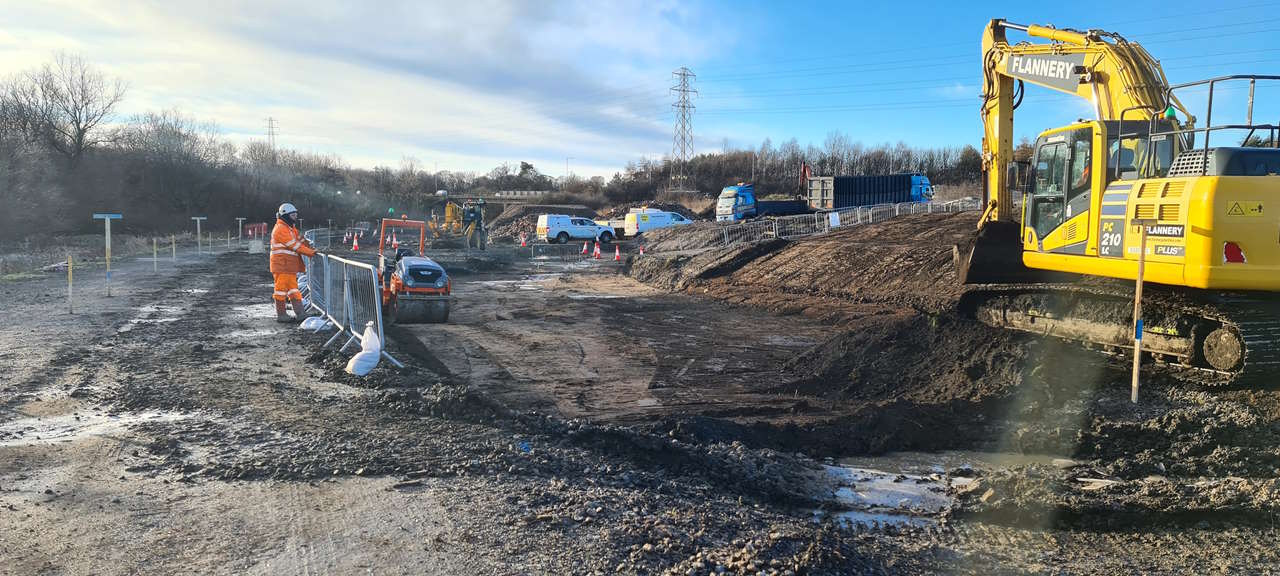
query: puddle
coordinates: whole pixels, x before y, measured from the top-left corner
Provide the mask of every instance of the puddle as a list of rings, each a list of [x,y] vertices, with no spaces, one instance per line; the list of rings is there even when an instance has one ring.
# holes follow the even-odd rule
[[[1053,456],[952,451],[936,453],[904,452],[876,456],[843,459],[835,466],[824,466],[831,491],[829,497],[833,511],[814,511],[815,520],[828,517],[850,528],[862,528],[880,525],[925,526],[935,523],[939,517],[950,509],[955,501],[947,494],[948,488],[966,485],[973,480],[962,477],[945,477],[946,472],[959,468],[992,468],[1052,462]]]
[[[138,325],[145,324],[156,324],[174,322],[178,320],[183,310],[177,306],[159,305],[149,305],[136,308],[134,317],[128,320],[121,326],[117,330],[118,333],[125,333],[130,331]]]
[[[235,306],[230,309],[233,317],[242,319],[246,318],[251,319],[266,319],[275,320],[275,311],[271,303],[267,302],[262,304]]]
[[[608,299],[617,299],[624,298],[627,296],[614,294],[602,294],[598,293],[594,294],[580,293],[569,293],[565,295],[570,299],[577,300]]]
[[[490,280],[470,282],[467,284],[507,290],[532,291],[543,291],[544,287],[540,284],[558,278],[564,274],[558,273],[548,273],[546,274],[537,274],[523,277],[519,279],[497,280]]]
[[[180,290],[181,293],[190,294],[204,294],[210,291],[207,289],[193,288],[184,289]]]
[[[807,338],[783,335],[766,335],[764,338],[764,343],[769,345],[783,347],[807,347],[812,346],[816,343],[813,339]]]
[[[636,404],[641,407],[651,407],[660,405],[659,399],[653,398],[643,398],[636,401]]]
[[[1056,457],[1051,455],[969,451],[945,451],[936,453],[920,452],[892,452],[877,456],[845,458],[838,461],[841,466],[847,467],[897,471],[903,473],[922,475],[933,474],[943,474],[950,470],[965,467],[980,469],[987,469],[1036,464],[1051,464]]]
[[[246,329],[230,331],[219,334],[220,337],[233,340],[262,340],[279,334],[282,331],[278,329],[260,328],[254,329]]]
[[[129,425],[145,422],[170,422],[188,418],[189,415],[164,412],[146,412],[142,413],[127,413],[111,415],[90,413],[70,414],[48,417],[30,417],[11,421],[0,424],[0,447],[9,446],[22,446],[68,442],[88,436],[102,436],[125,431]]]

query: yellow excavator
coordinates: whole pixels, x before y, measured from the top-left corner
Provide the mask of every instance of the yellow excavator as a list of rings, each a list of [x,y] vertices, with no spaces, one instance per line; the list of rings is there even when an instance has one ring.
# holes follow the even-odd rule
[[[483,250],[487,249],[488,231],[484,216],[486,203],[483,198],[473,197],[466,198],[446,197],[442,204],[444,217],[441,221],[433,208],[427,224],[434,238],[460,237],[467,249],[476,248]],[[463,200],[461,205],[457,200]]]
[[[1253,94],[1258,83],[1280,80],[1280,76],[1238,75],[1170,86],[1159,63],[1140,46],[1114,33],[1097,30],[1081,31],[992,20],[983,32],[984,97],[982,107],[985,208],[971,249],[955,249],[960,277],[968,286],[961,308],[988,325],[1055,336],[1117,352],[1133,346],[1132,282],[1138,274],[1141,237],[1147,237],[1144,281],[1153,283],[1144,296],[1141,332],[1144,352],[1175,370],[1181,378],[1207,385],[1268,383],[1280,375],[1280,164],[1280,125],[1253,123]],[[1013,113],[1028,83],[1081,97],[1090,102],[1095,118],[1040,133],[1027,174],[1013,160]],[[1213,124],[1213,97],[1249,90],[1245,122]],[[1176,94],[1203,93],[1208,101],[1201,128]],[[1047,42],[1010,42],[1005,34],[1012,30]],[[1245,132],[1246,137],[1229,146],[1226,138]]]

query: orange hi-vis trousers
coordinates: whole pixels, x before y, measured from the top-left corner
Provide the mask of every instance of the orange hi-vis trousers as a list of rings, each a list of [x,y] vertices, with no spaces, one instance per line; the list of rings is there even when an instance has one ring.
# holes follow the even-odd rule
[[[294,272],[284,274],[274,274],[274,289],[273,298],[277,301],[286,301],[292,299],[301,299],[301,295],[297,281],[297,276]]]

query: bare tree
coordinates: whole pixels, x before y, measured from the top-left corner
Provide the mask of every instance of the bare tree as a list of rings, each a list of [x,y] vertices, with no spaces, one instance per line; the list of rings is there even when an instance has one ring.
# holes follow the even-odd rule
[[[78,164],[85,151],[110,141],[110,134],[105,125],[126,93],[126,87],[123,81],[106,77],[77,56],[58,53],[53,62],[14,77],[6,82],[0,98],[0,121],[5,129],[20,134],[29,142],[39,142],[66,159],[73,165]]]

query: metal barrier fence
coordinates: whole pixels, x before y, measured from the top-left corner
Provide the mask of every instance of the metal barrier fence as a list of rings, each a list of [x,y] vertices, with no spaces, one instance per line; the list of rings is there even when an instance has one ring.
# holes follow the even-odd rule
[[[944,203],[918,202],[855,207],[841,210],[740,222],[723,226],[724,245],[730,245],[738,243],[760,241],[773,238],[787,239],[825,233],[837,228],[881,222],[901,215],[935,213],[954,213],[981,209],[981,203],[975,199],[963,199]]]
[[[590,243],[584,252],[583,245],[572,242],[565,244],[551,244],[540,242],[528,243],[527,248],[532,259],[539,260],[554,260],[570,262],[574,262],[592,258],[595,243]],[[607,257],[612,258],[612,245],[608,245],[610,249]],[[603,252],[606,245],[602,245]],[[602,251],[602,258],[605,256]]]
[[[363,343],[363,334],[366,326],[372,324],[383,347],[381,354],[400,369],[404,365],[386,352],[383,317],[381,305],[381,291],[378,281],[378,272],[374,266],[318,252],[314,257],[306,258],[308,295],[311,306],[317,308],[338,331],[323,346],[328,347],[344,334],[349,335],[339,351],[344,352],[353,343]]]
[[[304,237],[312,246],[318,250],[326,250],[332,247],[334,233],[331,229],[325,228],[308,229],[302,233]]]

